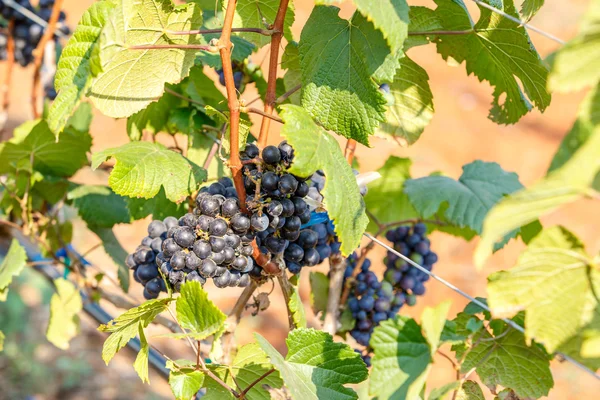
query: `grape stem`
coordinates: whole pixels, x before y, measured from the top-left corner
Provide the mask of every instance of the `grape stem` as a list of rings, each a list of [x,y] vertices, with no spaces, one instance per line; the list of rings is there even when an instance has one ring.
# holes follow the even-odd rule
[[[266,372],[254,381],[243,390],[240,395],[240,399],[245,399],[245,395],[257,384],[264,379],[274,372],[277,371],[273,368]]]
[[[222,338],[223,348],[223,364],[229,364],[231,361],[231,353],[235,345],[235,338],[234,333],[249,300],[258,287],[257,281],[251,280],[250,285],[246,287],[238,299],[230,312],[226,322],[227,329]]]
[[[181,44],[170,44],[166,45],[136,45],[127,47],[127,49],[132,50],[151,50],[172,49],[195,50],[199,50],[209,52],[216,52],[215,46],[207,45],[182,44]]]
[[[283,120],[282,119],[271,114],[269,114],[259,109],[252,107],[243,107],[242,106],[241,111],[247,113],[252,113],[261,115],[264,117],[283,124]]]
[[[293,317],[293,313],[290,307],[290,302],[293,291],[292,286],[285,272],[284,272],[277,276],[282,291],[286,306],[290,331],[295,329],[297,327]]]
[[[356,140],[352,139],[348,139],[345,150],[345,157],[349,165],[352,165],[356,148],[357,143]]]
[[[170,35],[192,35],[215,34],[222,33],[222,29],[199,29],[201,30],[179,31],[173,31],[167,30],[166,33]],[[232,28],[230,32],[239,33],[244,33],[242,32],[251,33],[255,33],[266,36],[272,36],[274,32],[273,30],[257,28]]]
[[[281,42],[283,35],[283,31],[285,18],[288,7],[289,0],[281,0],[279,6],[278,11],[273,26],[273,33],[271,37],[271,41],[267,87],[264,106],[264,113],[268,115],[272,115],[276,99],[276,89],[277,73],[279,61],[279,54]],[[259,148],[264,148],[267,144],[271,119],[263,116],[259,135],[258,144]]]
[[[36,119],[40,117],[40,111],[38,107],[38,102],[37,95],[40,89],[40,82],[41,68],[44,52],[47,44],[54,36],[56,30],[57,24],[63,4],[63,0],[56,0],[53,6],[51,15],[47,26],[41,39],[33,53],[34,57],[34,72],[31,96],[31,103],[33,115]]]
[[[246,203],[246,193],[243,180],[242,167],[239,149],[239,133],[240,111],[240,104],[237,95],[233,74],[231,54],[232,50],[231,35],[233,22],[237,0],[228,0],[222,32],[218,44],[219,51],[221,58],[228,102],[228,106],[230,113],[229,119],[230,135],[230,156],[229,163],[235,188],[238,195],[241,210],[245,213],[247,212]]]
[[[275,100],[275,104],[280,104],[282,103],[288,98],[299,90],[300,90],[302,86],[303,85],[299,84],[298,85],[289,90],[285,93],[283,94]]]
[[[323,330],[327,332],[333,336],[337,330],[337,326],[339,307],[344,277],[344,273],[346,268],[346,259],[340,255],[342,254],[335,254],[329,258],[331,278],[329,284],[329,291]]]
[[[8,109],[10,105],[10,93],[11,79],[15,58],[15,42],[12,33],[15,24],[14,19],[11,19],[8,24],[7,35],[7,43],[6,48],[7,54],[5,74],[2,86],[2,94],[3,98],[1,104],[2,108],[0,118],[1,118],[0,127],[0,131],[3,130],[8,117],[7,117]]]
[[[468,29],[470,30],[460,30],[454,31],[450,30],[424,31],[416,31],[408,32],[408,36],[426,36],[433,35],[431,36],[444,35],[461,35],[474,33],[477,32],[473,29]]]

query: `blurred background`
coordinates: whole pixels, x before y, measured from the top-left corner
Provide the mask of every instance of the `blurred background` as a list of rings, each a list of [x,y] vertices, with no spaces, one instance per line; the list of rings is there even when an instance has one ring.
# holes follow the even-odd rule
[[[410,49],[410,56],[428,72],[436,110],[433,120],[417,143],[408,149],[377,138],[371,140],[372,148],[359,147],[356,154],[362,172],[377,170],[390,154],[413,159],[412,177],[419,177],[439,170],[455,178],[461,175],[461,166],[477,159],[498,162],[505,170],[517,172],[523,184],[529,185],[544,175],[555,152],[574,121],[579,103],[585,93],[554,94],[551,105],[543,115],[534,110],[514,126],[499,126],[486,119],[492,99],[492,87],[466,74],[464,66],[448,66],[435,51],[434,45]],[[127,350],[121,351],[107,368],[100,357],[104,335],[96,330],[97,322],[82,316],[81,335],[73,340],[68,351],[61,351],[45,340],[49,301],[52,291],[48,284],[33,271],[28,271],[19,278],[6,303],[0,303],[0,327],[7,335],[4,352],[0,354],[0,399],[160,399],[172,397],[167,383],[158,375],[151,373],[151,385],[143,385],[132,368],[134,355]],[[432,248],[440,257],[433,271],[474,296],[486,296],[486,277],[494,271],[511,268],[523,246],[519,243],[511,243],[489,261],[485,269],[477,272],[471,260],[476,241],[469,242],[438,233],[431,235]],[[600,215],[591,201],[581,200],[541,220],[544,225],[564,224],[583,240],[590,254],[596,254],[600,248]],[[280,292],[275,287],[269,309],[258,316],[244,318],[237,330],[237,341],[241,344],[253,341],[252,332],[259,332],[284,353],[287,328],[284,302]],[[576,34],[578,24],[588,5],[588,0],[548,1],[531,23],[567,41]],[[554,361],[552,367],[556,385],[548,399],[597,399],[600,383],[569,364]],[[29,100],[32,69],[14,67],[8,123],[1,140],[9,139],[14,127],[31,118]],[[91,130],[93,138],[93,152],[128,143],[124,120],[114,120],[96,113]],[[464,308],[466,300],[435,281],[428,281],[426,293],[413,308],[404,307],[400,312],[418,319],[424,307],[436,305],[447,299],[452,300],[451,317]],[[116,227],[117,236],[126,250],[133,251],[145,233],[148,219]],[[455,380],[455,373],[448,361],[439,357],[426,385],[429,390]],[[98,237],[88,232],[83,221],[75,224],[74,245],[81,253],[97,245]],[[209,284],[207,289],[211,298],[226,312],[230,309],[241,290],[220,290]],[[64,0],[68,24],[74,28],[82,14],[94,0]],[[191,357],[191,351],[183,341],[153,340],[171,358]],[[297,40],[313,6],[313,1],[295,0],[296,16],[293,31]],[[111,276],[116,277],[116,267],[101,248],[89,253],[88,259]],[[89,184],[108,182],[106,172],[83,169],[73,180]],[[319,327],[320,322],[310,312],[308,273],[304,271],[300,286],[310,326]],[[555,43],[531,31],[531,38],[541,55],[546,57],[559,47]],[[384,251],[379,248],[370,253],[376,272],[382,274]],[[267,67],[267,50],[263,49],[252,57],[255,63]],[[130,295],[139,302],[143,300],[141,286],[132,281]],[[351,4],[342,4],[342,17],[349,17],[353,10]],[[436,6],[432,0],[410,1],[411,5]],[[251,101],[257,92],[250,86],[242,96]],[[277,124],[272,124],[274,131],[269,140],[278,144]],[[475,20],[478,14],[477,7],[466,0]],[[258,291],[269,292],[272,285],[266,284]],[[121,313],[118,309],[106,307],[114,315]],[[161,332],[161,328],[153,327],[150,332]],[[326,273],[326,266],[314,267]]]

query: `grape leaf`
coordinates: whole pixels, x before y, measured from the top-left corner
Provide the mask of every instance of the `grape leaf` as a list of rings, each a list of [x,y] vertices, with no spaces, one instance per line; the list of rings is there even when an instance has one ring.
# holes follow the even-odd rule
[[[332,336],[324,332],[302,328],[291,331],[286,340],[288,352],[285,358],[265,339],[260,335],[255,333],[258,344],[266,353],[274,367],[278,370],[293,398],[305,400],[326,398],[331,400],[344,399],[357,399],[356,392],[343,385],[360,383],[367,378],[368,372],[365,365],[358,354],[351,349],[347,344],[334,342]]]
[[[172,35],[168,31],[187,31],[202,24],[200,10],[191,3],[175,7],[171,0],[141,0],[134,2],[130,0],[122,0],[108,22],[112,29],[103,29],[101,36],[100,57],[102,64],[102,71],[92,82],[89,96],[99,110],[108,116],[116,118],[127,117],[141,110],[160,97],[163,93],[165,83],[177,83],[187,76],[189,70],[194,64],[196,50],[168,48],[164,49],[137,50],[129,47],[144,45],[187,45],[200,44],[202,39],[195,35]]]
[[[114,193],[109,187],[101,185],[80,185],[71,190],[67,194],[67,198],[78,211],[79,216],[89,225],[99,227],[110,228],[116,224],[131,222],[131,217],[128,209],[126,200],[122,197]]]
[[[161,187],[157,195],[150,199],[126,197],[126,199],[131,217],[135,220],[139,220],[151,215],[153,219],[158,219],[162,220],[169,216],[173,216],[178,218],[184,215],[187,211],[188,204],[184,202],[179,204],[172,202],[166,198],[164,187]]]
[[[383,322],[375,329],[371,338],[370,345],[374,350],[374,355],[372,361],[373,368],[369,384],[369,393],[381,400],[394,399],[408,399],[419,398],[419,394],[422,390],[431,367],[432,358],[436,351],[449,308],[450,302],[445,302],[434,308],[426,308],[422,316],[423,324],[423,329],[417,324],[415,320],[404,316],[398,316]]]
[[[143,328],[140,325],[139,330],[140,346],[140,350],[137,355],[133,365],[135,370],[138,374],[143,383],[150,383],[148,371],[149,345],[145,336]]]
[[[352,253],[358,246],[369,220],[365,213],[365,205],[352,170],[344,158],[338,143],[332,136],[319,127],[315,123],[305,110],[298,106],[284,104],[281,108],[281,116],[285,122],[281,133],[295,149],[295,159],[289,171],[301,177],[309,177],[317,170],[323,170],[327,178],[326,183],[322,193],[324,197],[324,205],[335,224],[335,231],[341,242],[341,253],[346,256]]]
[[[551,172],[563,166],[591,136],[596,126],[600,125],[600,85],[597,85],[594,89],[589,92],[579,106],[578,117],[570,131],[564,138],[559,148],[552,161],[548,172]]]
[[[513,389],[520,397],[529,398],[539,398],[547,395],[553,384],[553,380],[549,364],[549,355],[537,344],[526,345],[524,334],[498,320],[500,329],[494,330],[495,338],[485,329],[475,334],[472,340],[474,344],[463,353],[464,349],[460,346],[456,355],[464,360],[461,366],[461,372],[466,373],[474,368],[483,383],[490,388],[499,385]],[[462,318],[464,322],[468,318]]]
[[[282,56],[281,64],[281,68],[286,69],[287,71],[283,78],[283,81],[285,86],[285,90],[288,91],[302,84],[302,73],[300,63],[300,59],[298,43],[294,42],[288,43]],[[293,104],[300,105],[301,101],[301,90],[300,90],[288,97],[289,101]]]
[[[548,351],[553,352],[563,343],[576,334],[592,320],[597,301],[593,296],[592,281],[600,275],[589,270],[595,263],[585,252],[581,243],[573,234],[561,227],[553,227],[543,231],[534,239],[520,256],[515,267],[508,271],[502,271],[491,275],[488,279],[488,300],[494,316],[499,317],[511,316],[517,311],[526,309],[525,320],[526,337],[529,344],[533,339],[544,344]]]
[[[179,368],[171,361],[167,361],[167,368],[171,370],[169,377],[169,384],[173,394],[177,400],[189,400],[198,392],[204,383],[205,377],[202,371],[197,370],[188,362],[186,366],[191,368]],[[179,360],[178,363],[182,363]]]
[[[26,134],[22,133],[16,141],[11,140],[0,144],[0,173],[5,173],[13,171],[19,162],[32,160],[33,169],[47,175],[62,176],[71,176],[83,166],[88,164],[87,153],[91,149],[92,138],[88,132],[81,132],[69,127],[62,132],[58,142],[45,121],[38,121],[34,124],[27,124],[32,129]]]
[[[493,244],[509,232],[555,210],[561,206],[581,198],[590,191],[590,187],[597,172],[600,168],[600,129],[596,129],[584,145],[579,148],[572,158],[560,168],[555,170],[547,176],[529,188],[520,191],[499,202],[487,215],[483,227],[483,234],[474,254],[475,264],[480,268],[491,253]]]
[[[438,36],[431,35],[415,35],[416,32],[425,32],[429,31],[442,30],[443,27],[435,11],[426,7],[420,6],[410,6],[409,15],[409,19],[410,23],[408,29],[409,33],[414,34],[407,37],[404,44],[405,51],[413,47],[420,46],[428,44]]]
[[[485,400],[485,397],[478,383],[474,381],[468,380],[462,384],[458,390],[456,400]]]
[[[76,109],[68,120],[66,125],[80,132],[89,132],[93,118],[93,109],[91,104],[87,102],[82,102]]]
[[[200,183],[206,179],[206,173],[203,169],[186,159],[178,153],[170,150],[158,143],[140,142],[131,142],[120,147],[107,149],[93,154],[92,161],[92,169],[96,169],[103,162],[112,157],[116,158],[116,164],[109,177],[109,186],[119,195],[132,197],[153,198],[163,186],[167,199],[176,202],[181,202],[197,188]]]
[[[530,20],[541,8],[544,4],[544,0],[524,0],[521,9],[521,14],[526,22]]]
[[[367,208],[371,214],[375,216],[380,223],[386,223],[403,220],[417,218],[418,214],[410,202],[407,195],[403,193],[404,184],[410,177],[410,169],[413,162],[409,159],[390,156],[382,167],[377,171],[381,174],[381,178],[369,184],[369,189],[365,197],[365,201]],[[368,227],[369,232],[374,233],[378,232],[378,225],[372,220]]]
[[[266,373],[273,368],[264,352],[257,343],[251,343],[241,347],[237,353],[230,368],[219,367],[215,368],[213,372],[229,385],[234,388],[237,382],[243,390],[246,388]],[[264,388],[264,384],[271,388],[279,388],[284,384],[276,370],[261,380],[259,384],[254,385],[247,393],[247,398],[254,400],[271,400],[270,392]],[[210,400],[231,400],[235,399],[232,394],[209,377],[205,381],[207,392],[203,399]]]
[[[18,276],[26,265],[27,255],[24,248],[19,243],[17,239],[13,239],[7,253],[0,265],[0,301],[5,301],[8,294],[8,287],[12,281],[13,277]]]
[[[0,333],[0,351],[3,351],[3,349],[5,337],[4,333],[1,330]]]
[[[329,285],[329,278],[324,274],[320,272],[310,272],[309,277],[310,285],[311,289],[310,294],[311,303],[314,313],[317,314],[321,312],[325,313],[327,306],[328,301]]]
[[[446,399],[448,395],[454,391],[459,389],[460,383],[461,382],[455,381],[442,386],[438,388],[432,390],[429,395],[428,400],[442,400]]]
[[[436,0],[436,11],[444,30],[458,31],[475,29],[472,33],[461,35],[450,35],[440,36],[437,40],[437,50],[445,60],[452,58],[459,63],[466,62],[467,74],[473,73],[480,81],[487,80],[494,88],[494,97],[490,118],[495,122],[505,124],[515,123],[533,107],[531,103],[543,112],[550,102],[551,97],[546,88],[548,71],[532,44],[524,27],[486,8],[479,6],[480,18],[476,25],[471,25],[470,17],[462,0]],[[506,0],[501,3],[485,0],[510,15],[518,17],[512,0]]]
[[[381,32],[374,29],[373,25],[359,14],[355,14],[360,21],[347,21],[338,16],[339,9],[335,7],[316,6],[303,29],[299,45],[303,87],[302,94],[302,106],[325,127],[346,137],[354,139],[363,144],[368,145],[368,135],[373,133],[380,122],[384,121],[385,101],[371,77],[384,62],[389,53],[389,49]],[[372,50],[365,54],[366,49]]]
[[[112,0],[97,1],[86,10],[69,41],[62,51],[58,62],[54,84],[58,95],[50,107],[47,119],[50,129],[57,137],[64,128],[69,118],[80,103],[82,98],[89,88],[92,78],[101,72],[101,68],[99,56],[99,39],[104,26],[116,7],[116,1]]]
[[[82,310],[83,305],[80,293],[73,283],[63,278],[54,280],[54,285],[57,291],[52,296],[50,303],[50,315],[49,322],[46,334],[48,340],[57,347],[64,350],[69,349],[69,341],[79,333],[79,319],[77,314]]]
[[[289,309],[291,313],[294,324],[297,328],[307,328],[307,322],[305,313],[304,306],[300,297],[299,290],[297,286],[291,285],[292,291],[288,305]]]
[[[154,134],[164,130],[166,122],[172,109],[181,104],[181,100],[169,93],[164,93],[158,101],[151,103],[144,109],[130,116],[127,120],[127,132],[131,140],[141,140],[144,131]]]
[[[220,157],[213,155],[211,156],[211,149],[215,144],[216,137],[213,137],[210,133],[195,131],[190,134],[188,138],[188,148],[187,157],[190,161],[200,165],[204,165],[210,156],[212,160],[208,166],[207,173],[209,180],[215,180],[221,177],[230,175],[229,169],[224,164]]]
[[[388,104],[386,115],[386,122],[382,123],[377,130],[378,134],[386,134],[403,139],[407,144],[412,145],[418,140],[422,133],[433,117],[434,108],[433,103],[433,96],[428,82],[429,78],[427,72],[408,57],[403,57],[400,61],[400,67],[396,73],[393,81],[390,85],[390,92],[394,100],[392,104]]]
[[[234,19],[234,28],[259,28],[263,29],[274,24],[280,3],[280,0],[238,0],[236,10],[236,15]],[[294,21],[294,12],[293,3],[290,1],[285,17],[283,27],[283,34],[288,42],[293,41],[293,36],[290,28]],[[262,35],[255,33],[238,33],[239,36],[259,47],[261,47],[271,43],[271,37]]]
[[[91,227],[91,230],[101,239],[103,248],[104,250],[118,267],[117,274],[120,285],[124,292],[128,292],[130,277],[129,267],[124,263],[128,254],[126,250],[121,245],[115,235],[113,230],[109,228],[105,228]]]
[[[152,322],[157,315],[166,310],[168,303],[173,299],[167,298],[165,299],[157,299],[148,301],[138,306],[127,311],[105,325],[100,325],[98,330],[102,332],[108,332],[112,334],[105,340],[102,351],[102,357],[107,365],[117,352],[127,344],[139,331],[140,327],[145,328]]]
[[[188,282],[181,286],[180,295],[177,300],[176,304],[177,318],[182,327],[187,330],[193,335],[195,340],[202,340],[223,330],[226,317],[208,298],[207,294],[204,290],[199,282]]]
[[[506,172],[496,163],[490,163],[478,161],[463,166],[463,174],[457,181],[451,178],[443,176],[430,176],[406,181],[404,190],[413,206],[425,218],[433,216],[445,203],[449,205],[445,210],[444,215],[451,223],[460,227],[467,227],[480,234],[484,218],[491,208],[506,195],[515,192],[523,187],[520,183],[516,174]]]
[[[581,24],[579,34],[559,50],[553,57],[549,85],[552,90],[573,91],[578,90],[590,85],[594,85],[600,81],[600,2],[596,1],[591,1],[589,10],[584,14],[584,18]]]

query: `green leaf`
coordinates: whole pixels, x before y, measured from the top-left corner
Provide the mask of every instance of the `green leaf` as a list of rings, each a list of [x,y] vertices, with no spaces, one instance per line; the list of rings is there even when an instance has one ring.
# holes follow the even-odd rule
[[[122,197],[114,193],[109,187],[101,185],[81,185],[68,192],[67,199],[71,201],[72,205],[77,208],[79,216],[89,225],[106,228],[110,228],[116,224],[131,222],[131,217],[128,209],[126,200]]]
[[[187,158],[192,162],[198,165],[204,165],[210,155],[212,147],[215,143],[216,138],[205,132],[194,131],[188,137],[188,147]],[[211,181],[230,174],[228,169],[217,155],[213,155],[207,170],[207,175]]]
[[[296,42],[289,42],[286,47],[281,59],[281,68],[286,69],[287,71],[283,78],[285,90],[289,91],[297,86],[302,84],[302,74],[300,62],[300,57],[298,43]],[[299,106],[301,102],[301,89],[287,98],[291,103]]]
[[[369,184],[369,189],[365,198],[365,202],[368,210],[382,223],[386,223],[410,219],[418,218],[419,215],[410,202],[407,195],[403,191],[405,182],[410,178],[410,170],[412,163],[410,159],[390,156],[382,167],[378,171],[382,177]],[[378,232],[378,225],[372,220],[368,227],[369,232],[374,233]]]
[[[524,0],[521,9],[521,14],[526,22],[532,19],[535,14],[539,11],[544,4],[544,0]]]
[[[57,135],[63,130],[69,118],[80,103],[90,86],[92,78],[101,72],[101,68],[99,56],[99,39],[104,26],[116,7],[116,0],[97,1],[86,10],[69,41],[62,51],[58,62],[55,80],[55,85],[58,95],[50,108],[47,118],[50,130]]]
[[[553,352],[563,343],[576,334],[592,320],[597,301],[593,295],[591,279],[599,275],[588,270],[595,263],[585,252],[581,243],[573,234],[561,227],[554,227],[545,230],[534,239],[520,256],[516,265],[513,269],[492,274],[488,279],[488,301],[495,317],[511,317],[517,310],[526,310],[525,319],[526,338],[529,344],[533,339],[544,344],[548,351]]]
[[[569,91],[573,91],[581,89],[586,86],[594,85],[600,81],[600,3],[596,1],[591,1],[589,10],[584,15],[584,19],[581,24],[579,34],[559,50],[552,59],[552,68],[549,81],[550,88],[554,90]]]
[[[466,373],[474,368],[484,384],[489,387],[494,387],[498,385],[513,389],[521,398],[539,398],[547,395],[553,384],[553,380],[549,365],[549,357],[541,347],[534,344],[530,346],[526,346],[524,334],[505,324],[503,332],[497,332],[498,336],[494,338],[485,330],[480,334],[473,338],[474,344],[468,351],[461,366],[461,372]]]
[[[151,103],[145,108],[130,116],[127,120],[127,131],[131,140],[142,140],[143,132],[147,132],[154,134],[164,130],[171,110],[180,104],[182,100],[169,93],[164,93],[158,101]]]
[[[322,192],[324,199],[324,205],[335,224],[335,231],[341,242],[341,253],[346,256],[352,253],[358,246],[369,220],[365,213],[365,205],[352,170],[346,161],[343,155],[338,143],[332,136],[316,125],[307,112],[298,106],[284,104],[281,108],[281,116],[285,122],[281,133],[295,149],[295,159],[289,171],[301,177],[309,177],[317,170],[323,170],[328,179]]]
[[[189,70],[194,64],[196,50],[173,49],[134,50],[129,47],[143,45],[184,45],[201,43],[201,38],[196,35],[172,35],[167,31],[187,31],[202,24],[200,10],[191,3],[175,7],[171,0],[142,0],[134,2],[130,0],[122,0],[108,22],[112,29],[103,29],[101,36],[100,57],[102,64],[102,72],[93,80],[89,94],[96,107],[106,115],[115,118],[127,117],[141,110],[162,95],[165,83],[177,83],[187,76]]]
[[[234,28],[256,28],[267,29],[266,27],[274,25],[280,2],[279,0],[238,0],[236,10],[236,16],[234,20]],[[293,3],[290,1],[285,17],[283,28],[283,32],[284,36],[288,42],[293,41],[293,36],[290,28],[294,21],[294,12]],[[261,47],[271,43],[271,37],[262,35],[255,33],[238,33],[239,36],[259,47]]]
[[[552,161],[548,172],[551,172],[561,167],[576,153],[579,148],[587,142],[594,131],[594,128],[600,124],[600,85],[596,85],[586,96],[579,107],[577,119],[570,131],[564,138],[559,148]]]
[[[197,188],[200,183],[206,179],[206,171],[186,159],[178,153],[170,150],[158,143],[142,142],[131,142],[120,147],[107,149],[94,154],[92,158],[92,168],[96,169],[103,162],[112,157],[116,158],[116,164],[109,177],[109,185],[118,195],[133,197],[151,198],[157,195],[161,187],[164,187],[166,196],[170,201],[181,202]]]
[[[139,331],[139,327],[144,328],[150,324],[158,314],[166,310],[168,303],[173,299],[167,298],[165,299],[157,299],[148,301],[139,306],[129,310],[107,324],[99,326],[98,330],[102,332],[107,332],[111,333],[104,343],[102,353],[102,357],[107,365],[117,352],[126,345]]]
[[[8,293],[8,287],[12,281],[13,277],[18,276],[25,267],[27,259],[27,255],[24,248],[19,243],[17,239],[13,239],[6,255],[0,265],[0,301],[4,301]]]
[[[375,329],[371,338],[370,345],[374,350],[374,355],[372,361],[373,368],[369,385],[369,393],[381,400],[394,399],[417,399],[424,385],[431,366],[432,356],[431,348],[427,340],[423,335],[419,326],[414,320],[403,316],[398,316],[383,322]]]
[[[139,333],[141,348],[137,355],[133,365],[135,370],[143,383],[150,383],[148,371],[149,345],[146,339],[143,329],[140,324],[139,329]]]
[[[307,328],[307,322],[305,313],[304,306],[300,297],[299,290],[297,286],[291,285],[292,291],[288,305],[289,309],[291,313],[294,324],[297,328]]]
[[[393,104],[388,104],[386,115],[386,121],[379,126],[377,133],[386,134],[403,139],[407,144],[412,145],[417,141],[426,127],[432,119],[434,110],[432,93],[428,83],[429,78],[427,72],[408,57],[403,57],[400,61],[400,67],[396,73],[394,80],[390,85],[390,92],[394,99]]]
[[[448,395],[459,388],[461,382],[455,381],[442,386],[431,391],[428,400],[442,400],[446,399]]]
[[[83,102],[76,108],[72,115],[67,122],[67,126],[72,128],[80,132],[89,132],[93,118],[93,110],[91,105],[87,102]]]
[[[222,380],[232,387],[236,387],[236,382],[243,389],[247,388],[254,382],[266,373],[273,368],[265,353],[257,343],[251,343],[241,347],[237,353],[230,368],[216,368],[213,372],[219,376]],[[264,385],[276,389],[282,387],[283,383],[277,371],[264,378],[257,384],[250,389],[247,394],[247,398],[253,400],[271,400],[270,392],[264,388]],[[234,398],[229,391],[225,390],[224,388],[209,377],[205,381],[207,392],[203,399],[210,400],[233,400]]]
[[[81,311],[83,306],[81,297],[79,291],[75,285],[67,280],[60,278],[53,281],[57,292],[52,295],[50,303],[50,317],[46,335],[48,340],[57,347],[64,350],[69,349],[69,341],[79,333],[79,319],[77,314]]]
[[[126,250],[121,245],[115,235],[113,229],[105,228],[91,227],[92,231],[101,239],[104,250],[118,267],[117,274],[120,285],[124,292],[128,292],[130,279],[129,267],[124,263],[128,254]]]
[[[410,6],[409,15],[410,24],[409,25],[409,33],[424,32],[444,29],[435,11],[426,7],[420,6]],[[413,47],[420,46],[428,44],[438,36],[430,35],[411,35],[413,36],[408,36],[404,44],[405,51]]]
[[[467,227],[478,233],[482,231],[483,220],[490,209],[506,195],[515,192],[523,187],[520,183],[516,174],[504,171],[498,164],[479,161],[475,161],[464,166],[462,176],[457,180],[443,176],[430,176],[406,181],[404,190],[413,206],[425,219],[436,214],[442,205],[447,204],[444,215],[451,223],[460,227]]]
[[[310,296],[311,302],[312,307],[315,314],[321,313],[325,313],[327,306],[328,301],[329,285],[329,278],[324,273],[318,272],[310,272],[309,277],[311,292]]]
[[[359,12],[374,24],[375,28],[381,31],[389,46],[392,54],[395,54],[402,50],[404,42],[407,37],[409,20],[409,8],[406,0],[383,0],[378,2],[377,6],[374,6],[372,0],[353,0]]]
[[[204,375],[201,371],[193,369],[177,369],[172,362],[168,360],[167,366],[171,371],[169,377],[169,384],[173,394],[177,400],[188,400],[194,396],[201,388],[204,381]]]
[[[466,380],[461,386],[458,390],[456,400],[485,400],[485,397],[478,383],[474,381]]]
[[[252,124],[250,120],[245,118],[244,114],[240,120],[239,129],[239,147],[241,151],[245,148],[247,140]],[[207,105],[205,109],[206,114],[215,120],[222,124],[229,123],[229,112],[222,112],[217,110],[211,106]],[[230,130],[228,126],[226,133],[223,138],[221,146],[225,153],[227,153],[230,147],[230,143],[229,139],[230,135]]]
[[[179,204],[172,202],[166,198],[164,187],[161,187],[159,193],[151,199],[135,198],[127,197],[126,199],[131,217],[135,220],[143,219],[152,214],[152,219],[158,219],[162,220],[169,216],[173,216],[178,218],[184,215],[187,211],[188,204],[184,202]]]
[[[454,31],[475,29],[475,32],[461,35],[449,35],[439,36],[437,40],[437,50],[445,60],[452,58],[459,63],[466,62],[467,74],[474,74],[480,81],[487,80],[494,88],[494,98],[490,118],[495,122],[505,124],[515,123],[534,106],[543,112],[549,104],[551,97],[546,88],[548,71],[532,44],[524,27],[486,8],[479,6],[480,20],[472,27],[469,14],[461,0],[436,0],[437,7],[436,12],[444,30]],[[519,18],[512,0],[506,0],[500,3],[488,0],[486,2],[515,17]]]
[[[299,46],[303,84],[302,97],[302,106],[326,128],[368,146],[368,135],[373,133],[380,122],[384,121],[385,101],[371,77],[384,62],[389,53],[389,49],[381,32],[374,29],[373,25],[359,14],[355,14],[356,21],[344,20],[338,16],[339,9],[335,7],[316,6],[303,29]]]
[[[1,330],[0,333],[0,351],[3,351],[3,349],[5,337],[4,333]]]
[[[204,290],[199,282],[189,282],[182,285],[180,292],[181,294],[176,303],[177,318],[182,327],[190,331],[194,336],[196,340],[201,340],[206,338],[223,330],[226,315],[221,312],[208,298],[207,294]]]
[[[590,191],[590,187],[597,172],[600,168],[600,129],[596,129],[584,145],[579,148],[573,157],[560,168],[554,171],[531,187],[520,191],[499,202],[488,214],[485,219],[483,233],[474,255],[476,265],[480,268],[491,253],[493,245],[506,234],[521,226],[525,225],[538,218],[553,211],[561,206],[581,198]]]
[[[360,383],[367,378],[368,372],[359,355],[344,343],[335,343],[330,334],[312,329],[296,329],[290,332],[286,341],[288,348],[288,352],[285,358],[265,339],[258,334],[254,334],[258,343],[265,352],[273,365],[280,373],[293,398],[305,400],[326,398],[332,400],[357,398],[356,392],[343,385]]]
[[[445,325],[447,316],[451,305],[451,301],[444,301],[434,308],[430,307],[426,307],[422,313],[421,322],[423,334],[430,346],[432,355],[436,352],[440,344],[440,338]]]
[[[62,176],[71,176],[84,165],[88,164],[87,153],[91,147],[92,139],[88,132],[80,132],[70,127],[65,128],[57,142],[55,137],[45,121],[39,121],[31,127],[31,131],[20,137],[18,143],[11,141],[0,144],[0,173],[5,173],[13,171],[19,162],[33,160],[33,169],[47,175]]]

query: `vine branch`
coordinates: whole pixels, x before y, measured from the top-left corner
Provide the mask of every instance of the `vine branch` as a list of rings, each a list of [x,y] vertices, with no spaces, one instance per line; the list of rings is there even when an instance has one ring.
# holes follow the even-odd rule
[[[263,116],[264,117],[283,124],[283,120],[282,119],[271,114],[269,114],[259,109],[252,107],[242,107],[241,110],[242,112],[258,114]]]
[[[272,115],[276,99],[276,90],[277,70],[279,58],[279,53],[283,32],[284,23],[289,1],[290,0],[281,0],[279,6],[273,27],[273,33],[271,37],[270,55],[266,97],[265,95],[264,113],[268,115]],[[270,124],[270,118],[263,116],[258,142],[259,147],[265,147],[268,139]]]
[[[221,36],[218,42],[219,52],[221,57],[223,72],[227,94],[228,106],[230,113],[229,130],[230,128],[230,156],[229,165],[241,208],[243,212],[247,212],[246,203],[246,193],[243,178],[242,167],[239,150],[239,137],[240,105],[237,96],[237,92],[234,81],[231,56],[232,47],[231,38],[232,28],[237,0],[228,0],[225,16],[224,24]]]
[[[34,57],[34,73],[31,97],[31,104],[34,118],[39,118],[41,114],[38,105],[37,95],[39,91],[41,68],[44,52],[47,44],[54,36],[56,30],[57,24],[63,4],[63,0],[56,0],[53,6],[51,15],[48,24],[41,39],[33,53]]]
[[[234,306],[230,312],[226,322],[227,329],[223,336],[222,343],[223,341],[223,360],[224,364],[229,364],[232,350],[235,345],[235,340],[234,333],[241,318],[241,316],[249,300],[258,287],[257,281],[251,280],[250,285],[246,287],[242,293],[238,298]]]
[[[173,31],[167,30],[166,33],[170,35],[192,35],[215,34],[222,33],[223,29],[199,29],[201,30],[179,31]],[[258,28],[232,28],[231,32],[239,33],[244,32],[251,33],[255,33],[266,36],[270,36],[273,34],[273,30],[264,29]]]
[[[333,336],[337,330],[337,321],[343,283],[346,263],[344,258],[339,253],[331,256],[329,260],[330,266],[330,277],[328,298],[324,323],[323,330],[327,332]]]
[[[15,21],[11,19],[8,24],[7,35],[7,42],[6,49],[7,55],[5,73],[2,85],[2,96],[0,122],[0,131],[4,129],[5,124],[8,118],[8,109],[10,105],[10,89],[11,79],[15,58],[15,43],[13,33]]]
[[[357,143],[356,140],[352,139],[348,139],[345,150],[345,157],[350,166],[351,165],[354,159],[354,156],[356,148]]]
[[[244,399],[246,394],[257,384],[264,379],[274,372],[277,371],[273,368],[266,372],[250,384],[247,388],[242,391],[240,395],[240,399]]]
[[[207,45],[181,44],[169,44],[167,45],[136,45],[127,47],[127,49],[132,50],[150,50],[173,49],[196,50],[211,52],[216,52],[215,46]]]
[[[285,272],[284,272],[278,276],[278,281],[281,287],[286,305],[288,319],[290,330],[294,330],[296,327],[296,325],[293,318],[293,314],[289,304],[291,299],[293,289],[291,285]]]

